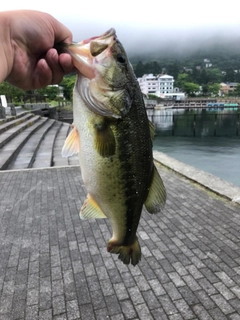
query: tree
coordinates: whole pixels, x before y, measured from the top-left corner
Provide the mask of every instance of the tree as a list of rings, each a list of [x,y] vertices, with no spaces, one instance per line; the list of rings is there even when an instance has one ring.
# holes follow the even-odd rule
[[[161,73],[162,69],[158,62],[157,61],[153,61],[151,62],[151,66],[152,72],[150,73],[154,73],[152,74],[156,75]]]
[[[23,101],[24,94],[25,96],[25,91],[16,87],[13,86],[7,82],[6,83],[5,81],[0,84],[0,95],[5,95],[7,99],[8,102],[18,103]]]
[[[197,91],[198,93],[199,89],[199,85],[191,82],[185,82],[183,88],[184,92],[185,92],[190,96],[194,96]]]
[[[48,99],[49,100],[55,100],[59,94],[59,87],[57,86],[47,86],[47,87],[40,89],[36,90],[35,93],[38,93],[42,95],[42,96],[46,96]]]
[[[219,94],[220,88],[220,84],[216,83],[213,84],[208,86],[208,90],[209,88],[208,92],[215,96]]]
[[[76,75],[72,75],[68,76],[65,76],[60,84],[63,88],[64,96],[67,100],[72,100],[72,96],[73,90],[75,83],[76,79]]]
[[[193,67],[191,75],[190,77],[192,82],[198,83],[200,85],[204,83],[201,80],[201,71],[194,66],[194,69]]]
[[[202,91],[203,95],[207,95],[209,91],[209,86],[207,84],[203,84],[202,87]]]
[[[208,84],[209,80],[208,75],[206,71],[206,69],[202,68],[204,69],[201,69],[199,78],[199,82],[197,83],[204,85],[204,84]]]
[[[139,61],[135,67],[134,69],[136,77],[142,77],[144,75],[145,71],[145,67],[143,63],[141,62],[143,61]]]
[[[225,70],[226,73],[224,77],[224,82],[234,82],[235,80],[235,73],[232,67],[230,67]]]
[[[240,96],[240,85],[239,83],[236,87],[235,91],[233,92],[238,96]]]
[[[223,76],[221,70],[218,68],[210,68],[206,69],[208,83],[221,83],[223,79]]]
[[[167,67],[167,73],[172,76],[175,78],[173,79],[177,79],[180,71],[179,63],[177,62],[173,62],[175,63],[168,64]]]
[[[175,87],[179,87],[179,88],[183,89],[185,82],[188,82],[189,80],[189,75],[186,73],[182,73],[180,74],[179,74],[176,81],[175,82]]]

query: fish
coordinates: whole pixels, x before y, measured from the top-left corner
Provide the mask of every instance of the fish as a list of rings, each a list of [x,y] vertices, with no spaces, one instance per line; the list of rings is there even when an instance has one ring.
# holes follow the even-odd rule
[[[141,250],[137,235],[137,230],[144,205],[149,213],[154,214],[162,210],[166,201],[166,189],[154,163],[152,151],[152,142],[155,132],[154,126],[148,119],[141,91],[132,66],[128,59],[125,49],[117,37],[115,29],[113,27],[100,36],[90,38],[79,43],[67,45],[66,49],[72,57],[74,65],[78,71],[77,79],[73,91],[73,120],[72,129],[65,142],[62,151],[62,157],[68,157],[78,153],[82,178],[87,191],[87,196],[80,211],[80,219],[88,219],[109,218],[113,234],[106,246],[109,253],[117,254],[119,259],[125,264],[137,265],[141,259]]]

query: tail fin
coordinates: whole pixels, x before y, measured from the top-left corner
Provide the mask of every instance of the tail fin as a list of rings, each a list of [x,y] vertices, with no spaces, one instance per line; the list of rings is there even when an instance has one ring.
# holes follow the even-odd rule
[[[134,266],[138,264],[141,259],[141,249],[137,238],[136,236],[134,243],[130,245],[126,246],[119,246],[114,244],[114,242],[111,242],[111,240],[108,242],[107,251],[111,253],[118,254],[119,254],[118,259],[120,259],[123,263],[127,265],[130,263]]]

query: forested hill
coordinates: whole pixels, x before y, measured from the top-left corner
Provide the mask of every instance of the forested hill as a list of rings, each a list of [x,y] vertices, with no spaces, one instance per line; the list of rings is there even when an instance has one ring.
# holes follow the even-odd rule
[[[236,72],[236,70],[240,70],[240,40],[238,36],[234,38],[218,39],[213,40],[212,38],[192,45],[181,45],[178,43],[173,43],[158,49],[150,50],[147,52],[142,52],[142,54],[140,49],[137,54],[130,53],[130,60],[133,65],[137,78],[149,73],[158,74],[162,72],[172,75],[176,80],[180,72],[181,73],[191,73],[191,81],[201,84],[212,83],[224,81],[240,82],[240,72]],[[203,81],[198,79],[201,73],[203,79],[205,73],[209,74],[210,78]],[[206,63],[204,59],[210,60],[211,68],[206,67]],[[214,74],[213,78],[210,74]]]

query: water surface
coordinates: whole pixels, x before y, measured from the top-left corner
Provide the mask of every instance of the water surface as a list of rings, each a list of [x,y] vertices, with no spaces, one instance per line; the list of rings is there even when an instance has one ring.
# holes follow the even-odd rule
[[[240,187],[240,136],[230,137],[188,137],[166,136],[162,136],[158,134],[153,143],[153,148],[166,154],[178,160],[204,171],[208,172],[217,176]]]

